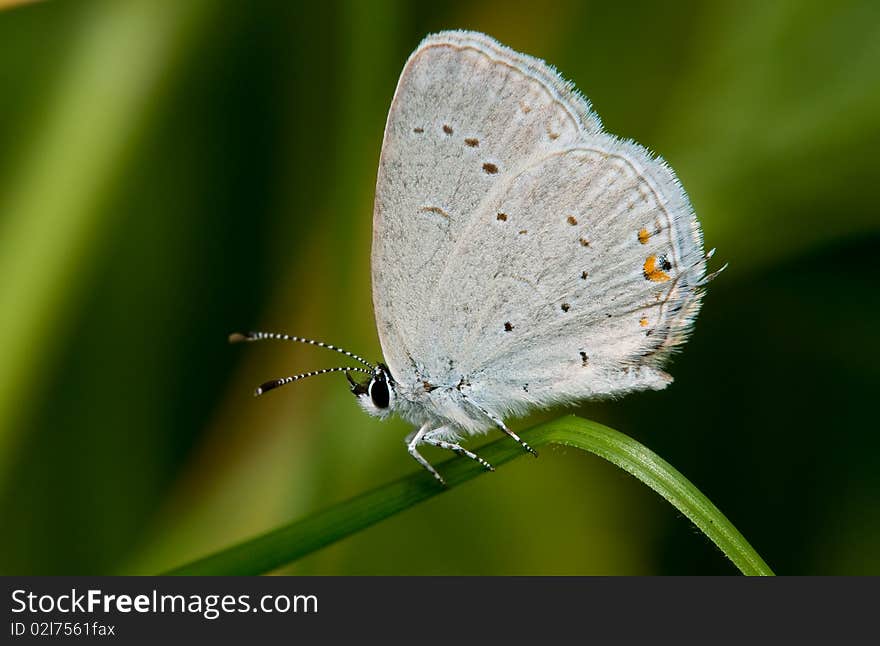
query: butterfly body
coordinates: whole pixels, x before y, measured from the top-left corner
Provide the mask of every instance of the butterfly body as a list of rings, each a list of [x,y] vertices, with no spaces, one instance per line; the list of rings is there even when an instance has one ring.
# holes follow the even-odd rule
[[[406,61],[389,112],[379,164],[374,210],[371,267],[377,329],[386,364],[374,366],[367,386],[348,379],[364,411],[382,417],[395,413],[418,427],[406,440],[410,453],[442,483],[442,477],[417,451],[422,443],[449,449],[487,464],[457,443],[461,437],[496,428],[521,441],[502,421],[533,409],[666,387],[673,380],[661,367],[689,335],[707,280],[701,230],[684,190],[668,165],[639,145],[606,133],[588,101],[543,61],[515,52],[481,33],[455,31],[429,35]]]

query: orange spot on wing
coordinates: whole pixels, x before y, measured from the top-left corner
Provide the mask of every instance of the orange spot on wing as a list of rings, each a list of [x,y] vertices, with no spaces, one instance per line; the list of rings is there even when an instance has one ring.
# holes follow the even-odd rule
[[[642,317],[639,322],[640,326],[643,327],[647,327],[648,325],[648,319],[644,317]]]
[[[670,280],[670,276],[657,267],[657,257],[651,254],[646,260],[643,266],[643,273],[645,278],[653,282],[664,282]]]
[[[651,236],[647,229],[643,228],[638,232],[638,239],[641,244],[647,244]]]

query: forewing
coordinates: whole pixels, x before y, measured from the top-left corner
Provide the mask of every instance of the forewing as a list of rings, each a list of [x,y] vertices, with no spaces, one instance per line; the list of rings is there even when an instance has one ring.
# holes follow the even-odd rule
[[[411,379],[434,351],[434,335],[440,331],[427,321],[441,275],[445,275],[457,242],[476,220],[485,220],[485,198],[512,171],[536,156],[541,157],[572,145],[587,133],[600,131],[600,122],[585,100],[542,61],[514,52],[482,34],[470,32],[445,32],[428,37],[411,56],[403,71],[388,116],[378,174],[373,229],[372,268],[373,298],[378,332],[386,362],[397,379]],[[466,321],[442,321],[460,330]],[[481,290],[493,287],[486,282]]]

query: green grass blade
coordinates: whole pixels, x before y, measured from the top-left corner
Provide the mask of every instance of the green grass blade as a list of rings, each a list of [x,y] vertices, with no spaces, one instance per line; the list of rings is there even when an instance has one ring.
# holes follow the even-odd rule
[[[308,517],[170,571],[171,575],[253,575],[267,572],[296,560],[445,491],[427,472],[419,471]],[[720,510],[680,473],[664,460],[632,438],[598,423],[571,416],[543,423],[521,433],[521,437],[536,449],[548,444],[572,446],[596,454],[630,473],[663,497],[688,518],[746,575],[772,575],[770,568]],[[486,472],[468,458],[453,458],[437,466],[452,488]],[[505,437],[481,448],[480,455],[497,467],[524,454],[518,445]]]

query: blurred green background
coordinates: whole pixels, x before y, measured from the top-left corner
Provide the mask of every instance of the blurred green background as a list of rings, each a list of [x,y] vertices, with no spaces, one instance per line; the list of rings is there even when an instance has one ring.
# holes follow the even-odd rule
[[[692,340],[670,368],[677,381],[668,389],[576,411],[630,434],[673,463],[722,509],[777,572],[788,574],[880,574],[880,438],[875,393],[880,381],[880,219],[877,202],[880,137],[880,5],[874,0],[839,2],[451,2],[240,2],[116,1],[29,4],[0,11],[0,519],[0,573],[154,573],[317,510],[416,469],[400,441],[409,428],[399,420],[382,423],[361,414],[340,375],[315,379],[255,401],[251,389],[262,380],[335,364],[322,350],[278,344],[227,346],[225,334],[236,329],[270,329],[330,340],[372,358],[380,358],[371,307],[369,261],[373,188],[386,112],[404,59],[426,33],[447,28],[477,29],[553,63],[590,98],[609,131],[635,139],[663,155],[678,172],[704,225],[706,244],[731,266],[711,287]],[[666,574],[735,573],[719,552],[670,506],[629,476],[596,458],[561,448],[503,468],[282,570],[299,574]]]

